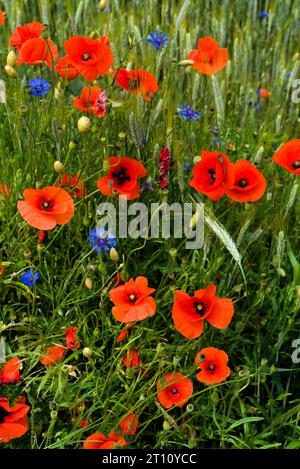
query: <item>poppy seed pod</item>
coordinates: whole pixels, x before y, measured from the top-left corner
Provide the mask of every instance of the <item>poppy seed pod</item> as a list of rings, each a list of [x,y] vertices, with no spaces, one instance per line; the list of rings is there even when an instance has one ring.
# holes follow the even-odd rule
[[[112,247],[109,252],[110,257],[113,262],[118,262],[119,258],[119,256],[117,250],[113,247]]]
[[[8,65],[6,65],[5,68],[5,70],[8,76],[15,78],[17,76],[16,71],[12,66]]]
[[[8,53],[6,62],[8,66],[14,67],[16,63],[16,59],[17,59],[15,52],[13,50]]]
[[[86,288],[91,289],[93,288],[93,282],[91,278],[87,277],[85,279],[85,284]]]
[[[91,126],[91,122],[89,118],[85,116],[82,116],[78,121],[77,126],[80,133],[84,133],[88,132]]]
[[[55,172],[59,174],[63,173],[64,169],[64,165],[59,161],[57,161],[59,160],[55,161],[53,167]]]
[[[84,347],[82,352],[84,357],[88,359],[90,359],[91,358],[93,354],[93,350],[92,349],[88,347]]]

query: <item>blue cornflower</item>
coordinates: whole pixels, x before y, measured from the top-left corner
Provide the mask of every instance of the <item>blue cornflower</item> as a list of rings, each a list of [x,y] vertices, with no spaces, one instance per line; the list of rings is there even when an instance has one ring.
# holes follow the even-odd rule
[[[165,48],[169,43],[169,37],[163,32],[159,33],[158,30],[155,30],[155,32],[150,34],[147,40],[147,42],[148,42],[154,46],[155,50],[159,50],[161,48]]]
[[[198,118],[201,116],[201,112],[196,111],[190,107],[191,106],[187,103],[186,102],[183,106],[179,107],[178,108],[178,114],[184,117],[186,122],[191,121],[197,122]]]
[[[51,86],[48,82],[40,78],[36,78],[31,80],[28,84],[28,85],[30,89],[29,93],[36,96],[41,97],[47,94]]]
[[[264,11],[262,12],[261,12],[259,16],[264,19],[265,18],[269,18],[269,13]]]
[[[31,269],[27,269],[26,272],[25,270],[21,276],[21,283],[30,287],[34,286],[37,281],[38,281],[40,277],[39,273],[34,273]]]
[[[256,102],[255,104],[254,102],[254,107],[257,111],[258,110],[261,108],[260,104]]]
[[[100,230],[94,229],[90,231],[89,238],[89,242],[98,253],[102,254],[102,252],[109,252],[112,247],[116,247],[117,244],[116,239],[114,235],[110,233],[107,234],[105,229],[101,228]]]
[[[286,77],[289,79],[291,75],[291,71],[289,71],[286,73]]]
[[[185,162],[184,166],[183,167],[183,172],[187,173],[191,171],[192,167],[192,164],[189,162]]]

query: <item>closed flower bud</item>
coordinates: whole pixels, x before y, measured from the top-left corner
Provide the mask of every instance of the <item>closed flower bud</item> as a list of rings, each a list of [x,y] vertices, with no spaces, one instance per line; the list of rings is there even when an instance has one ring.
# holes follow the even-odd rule
[[[183,66],[189,66],[194,64],[194,61],[189,59],[187,59],[180,61],[178,64],[178,65]]]
[[[103,165],[103,169],[105,172],[109,172],[108,171],[110,167],[110,165],[108,161],[106,160],[104,160]]]
[[[14,67],[16,63],[16,58],[17,58],[15,53],[13,50],[9,52],[7,56],[7,62],[6,60],[8,66]]]
[[[88,359],[90,359],[91,358],[93,354],[93,350],[92,349],[88,347],[84,347],[82,352],[84,357]]]
[[[93,288],[93,282],[91,278],[87,277],[85,279],[85,284],[86,288],[91,289]]]
[[[78,124],[77,124],[79,132],[81,133],[85,133],[89,131],[91,124],[89,117],[83,116],[78,120]]]
[[[8,65],[6,65],[5,68],[5,70],[8,76],[15,78],[17,75],[15,70],[12,66]]]
[[[193,159],[193,163],[196,164],[201,161],[201,156],[195,156]]]
[[[110,257],[113,262],[118,262],[119,258],[119,256],[117,250],[113,247],[112,247],[109,252]]]
[[[170,430],[171,428],[171,426],[169,422],[165,420],[163,423],[163,430],[166,431]]]
[[[53,168],[56,173],[61,174],[64,170],[64,165],[59,161],[55,161],[54,164]]]
[[[72,141],[69,143],[69,149],[70,151],[76,148],[76,143]]]
[[[118,136],[120,139],[125,139],[126,137],[126,133],[124,132],[120,132]]]

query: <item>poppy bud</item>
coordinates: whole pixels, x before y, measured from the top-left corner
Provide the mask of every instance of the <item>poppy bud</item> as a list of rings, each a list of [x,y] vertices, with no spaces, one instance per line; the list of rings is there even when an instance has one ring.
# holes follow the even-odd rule
[[[171,428],[171,426],[169,422],[165,420],[163,423],[163,430],[166,431],[170,430]]]
[[[88,359],[90,359],[91,358],[93,354],[93,350],[92,349],[88,347],[84,347],[82,352],[84,357]]]
[[[193,159],[193,163],[196,164],[201,161],[201,156],[195,156]]]
[[[110,165],[108,161],[109,160],[104,160],[103,163],[103,169],[106,173],[107,172],[109,171]]]
[[[106,7],[106,0],[100,0],[99,5],[99,9],[102,10]]]
[[[77,126],[80,133],[85,133],[89,131],[91,124],[89,117],[83,116],[78,120]]]
[[[76,148],[76,146],[75,142],[71,141],[69,144],[69,149],[70,151]]]
[[[54,164],[53,168],[56,173],[61,174],[64,170],[64,165],[59,161],[55,161]]]
[[[14,67],[16,63],[16,55],[14,51],[13,50],[9,52],[7,56],[7,61],[6,59],[7,65],[8,65],[12,67]]]
[[[5,70],[8,76],[15,78],[17,75],[15,70],[12,66],[8,65],[6,65],[5,68]]]
[[[91,278],[87,277],[85,279],[85,284],[86,288],[91,289],[93,288],[93,282]]]
[[[112,247],[109,252],[110,257],[113,262],[118,262],[119,258],[119,256],[117,250],[113,247]]]
[[[178,65],[183,66],[189,66],[194,64],[194,61],[192,60],[187,59],[180,61],[178,64]]]

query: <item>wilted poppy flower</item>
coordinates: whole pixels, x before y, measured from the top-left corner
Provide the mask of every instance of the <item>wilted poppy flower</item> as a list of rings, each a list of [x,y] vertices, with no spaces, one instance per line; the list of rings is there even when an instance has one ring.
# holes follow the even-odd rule
[[[189,185],[201,193],[205,194],[210,198],[215,201],[221,198],[225,193],[225,185],[233,183],[233,171],[234,165],[229,160],[225,153],[218,152],[202,151],[201,154],[201,161],[196,164],[192,170],[193,178],[189,183]]]
[[[24,435],[28,430],[28,419],[27,415],[30,409],[29,405],[25,405],[25,397],[18,397],[18,400],[16,404],[10,407],[8,399],[5,397],[0,397],[0,443],[6,443],[12,440],[20,437]]]
[[[96,80],[97,76],[106,74],[109,70],[113,62],[113,54],[106,40],[100,39],[92,39],[87,37],[73,36],[64,43],[64,46],[67,54],[67,58],[71,65],[73,65],[84,78],[89,81],[93,81]]]
[[[21,373],[20,375],[21,360],[17,357],[13,357],[4,364],[0,372],[0,384],[4,384],[11,383],[22,380]]]
[[[217,348],[211,347],[207,347],[209,348],[204,348],[198,352],[195,358],[195,364],[198,369],[199,367],[201,371],[196,374],[197,379],[201,382],[208,384],[214,384],[219,383],[223,381],[230,375],[231,371],[227,365],[228,359],[228,355],[224,351]],[[204,356],[204,359],[201,357]]]
[[[57,64],[54,68],[58,75],[64,79],[70,81],[76,78],[79,74],[78,70],[70,63],[67,57],[61,57],[57,59]]]
[[[120,421],[119,426],[124,436],[127,435],[134,436],[136,432],[138,425],[139,421],[138,416],[135,412],[131,412],[125,417]]]
[[[119,156],[108,157],[109,169],[108,175],[98,179],[98,188],[101,193],[107,196],[112,196],[114,191],[118,192],[120,198],[130,200],[137,198],[140,194],[140,186],[136,179],[146,176],[147,172],[146,168],[138,161],[132,158]]]
[[[265,192],[266,188],[266,182],[265,178],[262,173],[259,172],[257,168],[248,161],[243,159],[240,159],[234,164],[233,169],[233,181],[226,186],[226,194],[233,200],[240,202],[253,202],[258,200],[262,197]]]
[[[38,38],[39,38],[43,30],[43,25],[39,22],[33,22],[25,24],[22,26],[18,26],[10,37],[9,44],[11,46],[17,47],[18,49],[27,41],[31,39]]]
[[[88,193],[87,188],[84,182],[79,179],[79,175],[76,174],[72,177],[69,173],[65,173],[57,183],[56,186],[61,187],[67,190],[72,197],[84,198],[87,194]]]
[[[156,308],[156,304],[154,298],[148,296],[156,290],[148,287],[148,278],[141,276],[135,280],[131,279],[123,285],[111,290],[110,293],[110,299],[115,305],[112,309],[113,316],[119,321],[125,323],[129,323],[142,320],[155,314]]]
[[[157,396],[158,400],[163,407],[167,409],[171,408],[173,406],[183,407],[188,401],[191,397],[193,393],[193,386],[192,381],[181,373],[176,372],[174,373],[170,373],[164,376],[164,381],[159,380],[157,384],[157,389],[158,391]]]
[[[69,326],[67,329],[67,330],[64,331],[66,335],[66,344],[68,349],[76,350],[80,348],[80,344],[77,339],[76,331],[78,330],[78,327],[73,326]]]
[[[214,327],[221,329],[226,328],[231,321],[234,311],[234,307],[231,299],[216,297],[216,286],[212,284],[205,289],[195,291],[193,297],[184,292],[179,290],[175,290],[175,300],[173,305],[172,312],[175,328],[184,336],[191,339],[199,337],[203,330],[205,320]]]
[[[120,68],[118,72],[117,71],[116,81],[119,86],[134,95],[140,93],[143,95],[144,99],[149,101],[154,93],[158,92],[158,84],[156,78],[150,73],[146,71],[141,69],[128,71],[124,68]]]
[[[1,184],[0,182],[0,201],[3,198],[8,198],[9,196],[9,190],[6,184]]]
[[[122,341],[127,337],[128,337],[128,333],[130,329],[129,327],[124,327],[121,331],[116,339],[117,344],[118,343]]]
[[[4,12],[0,10],[0,25],[2,25],[5,21],[5,17]]]
[[[23,195],[26,201],[19,201],[17,205],[19,213],[20,213],[24,220],[32,226],[40,230],[51,230],[57,225],[63,225],[69,223],[74,213],[74,203],[72,197],[64,189],[52,186],[48,186],[41,189],[25,189]]]
[[[37,37],[33,39],[28,40],[20,47],[19,52],[19,56],[17,64],[26,63],[33,65],[38,65],[45,64],[51,68],[52,68],[53,62],[57,59],[58,55],[58,50],[56,45],[54,45],[52,41]]]
[[[300,174],[300,139],[295,139],[286,143],[282,146],[279,149],[272,158],[273,161],[280,166],[286,169],[290,172],[294,174]]]
[[[94,86],[90,88],[88,87],[83,87],[81,93],[81,98],[73,97],[73,101],[74,107],[83,111],[90,113],[90,112],[94,113],[98,117],[102,117],[106,115],[106,111],[105,102],[107,101],[107,97],[104,91],[100,87]]]
[[[188,58],[189,60],[193,60],[194,64],[191,66],[199,72],[206,75],[212,75],[224,68],[227,64],[228,60],[228,56],[227,49],[218,47],[218,42],[210,37],[206,37],[198,40],[198,50],[193,50],[189,53]]]
[[[122,360],[122,362],[125,366],[127,368],[138,368],[138,367],[143,365],[143,364],[139,356],[139,354],[137,350],[135,349],[131,349],[133,350],[128,351],[125,356]]]
[[[63,357],[66,351],[65,347],[61,345],[55,345],[49,347],[45,350],[43,355],[45,355],[40,358],[40,363],[46,366],[50,365],[56,362],[56,361],[60,361]]]
[[[83,445],[83,449],[114,449],[118,447],[124,447],[128,444],[123,437],[115,432],[111,433],[108,438],[104,435],[97,432],[87,437]]]

